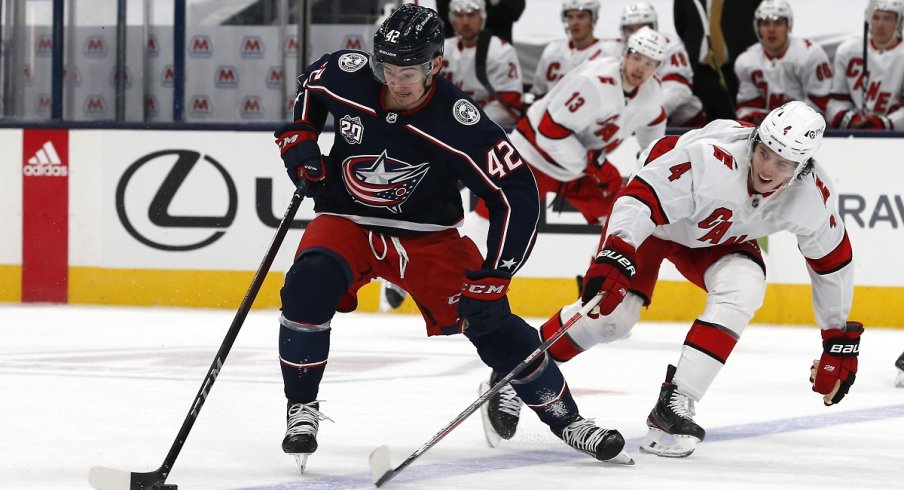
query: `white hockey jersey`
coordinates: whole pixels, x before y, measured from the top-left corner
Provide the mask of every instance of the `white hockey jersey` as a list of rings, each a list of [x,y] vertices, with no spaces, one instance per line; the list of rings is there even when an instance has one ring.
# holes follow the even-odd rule
[[[904,128],[904,95],[901,90],[904,85],[904,44],[900,39],[895,46],[886,50],[878,50],[871,41],[868,50],[867,69],[869,73],[866,91],[866,114],[887,116],[893,127],[889,129]],[[832,88],[832,95],[827,112],[827,120],[832,128],[838,126],[846,111],[853,109],[860,112],[862,106],[864,81],[861,76],[863,71],[863,37],[849,39],[841,44],[835,54],[835,69]]]
[[[638,246],[651,235],[692,248],[710,247],[756,239],[784,230],[796,234],[800,251],[806,259],[811,280],[817,322],[821,329],[844,326],[851,307],[853,291],[853,263],[851,247],[843,222],[836,210],[836,192],[820,166],[790,185],[764,195],[751,193],[748,186],[750,163],[748,139],[754,128],[736,121],[717,120],[698,130],[689,131],[680,137],[672,150],[668,146],[670,137],[662,139],[641,156],[648,163],[635,173],[617,201],[608,222],[608,232],[619,236],[631,245]]]
[[[586,61],[599,58],[601,54],[602,41],[597,39],[587,47],[578,49],[574,47],[572,41],[568,39],[559,39],[548,44],[542,53],[535,72],[530,92],[538,96],[542,96],[548,93],[555,84],[575,67]]]
[[[440,74],[451,81],[474,100],[492,120],[501,126],[513,126],[517,119],[502,103],[494,99],[478,79],[476,73],[476,46],[465,47],[456,36],[445,40],[443,60],[443,64]],[[493,88],[506,103],[519,110],[521,106],[521,96],[523,92],[521,70],[516,51],[512,45],[494,35],[490,41],[487,55],[486,68],[488,81]]]
[[[685,46],[680,40],[665,36],[667,43],[665,57],[656,74],[661,81],[664,97],[664,106],[668,115],[670,125],[680,126],[694,118],[701,112],[703,107],[700,99],[693,94],[693,72],[688,60],[688,55]],[[612,57],[621,57],[625,49],[625,43],[622,37],[603,41],[601,48],[603,56]]]
[[[739,83],[736,112],[738,119],[749,120],[756,118],[762,119],[768,112],[790,101],[796,100],[805,102],[821,114],[825,114],[832,83],[832,69],[825,51],[817,44],[807,39],[791,37],[788,48],[783,56],[775,58],[766,53],[760,43],[752,45],[739,56],[735,63],[735,70]]]
[[[583,176],[588,163],[587,158],[588,150],[601,150],[604,155],[613,151],[626,138],[635,134],[642,149],[664,135],[666,115],[662,103],[662,92],[659,81],[653,76],[628,96],[623,92],[619,58],[600,58],[583,64],[572,70],[544,97],[535,102],[509,137],[522,155],[533,167],[563,183]]]

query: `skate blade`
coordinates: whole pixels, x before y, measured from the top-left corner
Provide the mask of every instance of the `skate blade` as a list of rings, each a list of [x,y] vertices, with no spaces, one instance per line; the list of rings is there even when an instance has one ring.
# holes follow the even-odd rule
[[[502,442],[502,437],[493,429],[492,424],[489,418],[488,407],[488,403],[484,403],[481,407],[480,410],[486,442],[490,448],[495,448]],[[485,381],[480,383],[478,394],[481,395],[490,389],[489,383]]]
[[[651,427],[640,446],[640,451],[646,453],[652,454],[663,457],[678,458],[683,458],[691,455],[700,441],[698,438],[692,436],[676,435],[669,434],[659,429]]]
[[[614,457],[604,461],[605,463],[623,465],[633,465],[636,463],[633,459],[626,451],[622,450],[619,454]]]
[[[895,382],[895,387],[900,388],[904,388],[904,371],[900,370],[898,370]]]
[[[308,456],[309,458],[310,453],[301,453],[297,454],[292,454],[294,457],[299,468],[301,476],[305,472]]]

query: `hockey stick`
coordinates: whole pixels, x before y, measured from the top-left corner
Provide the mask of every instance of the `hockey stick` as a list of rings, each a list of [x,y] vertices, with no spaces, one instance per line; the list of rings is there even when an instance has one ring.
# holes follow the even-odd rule
[[[876,0],[870,0],[866,11],[867,15],[864,20],[863,29],[863,34],[862,55],[863,59],[861,81],[861,100],[860,115],[867,116],[867,100],[869,78],[868,65],[868,56],[870,12],[874,12],[873,8],[876,3]]]
[[[725,78],[722,68],[718,63],[716,59],[711,40],[710,23],[708,16],[699,0],[693,0],[701,21],[707,46],[707,57],[717,73],[719,80],[719,85],[723,90],[728,99],[729,106],[733,112],[736,112],[735,104]]]
[[[142,473],[125,471],[104,467],[94,467],[90,469],[88,477],[90,485],[99,490],[140,490],[144,489],[177,490],[177,485],[165,482],[209,394],[213,384],[222,370],[223,364],[262,285],[285,236],[304,197],[307,182],[303,179],[296,190],[271,242],[268,250],[256,272],[250,286],[214,359],[194,399],[183,423],[161,466],[155,471]]]
[[[478,35],[475,56],[475,73],[478,80],[488,92],[492,98],[499,102],[502,107],[513,119],[515,123],[522,117],[521,111],[511,105],[502,98],[489,81],[486,66],[489,45],[492,37],[492,33],[486,30],[482,30]]]
[[[420,448],[413,453],[398,466],[393,469],[390,460],[389,448],[384,445],[377,448],[372,452],[369,458],[370,467],[375,486],[379,487],[393,478],[452,431],[513,379],[550,348],[557,340],[563,336],[572,325],[595,308],[603,297],[605,293],[598,293],[579,311],[566,321],[554,335],[543,343],[507,375],[501,379],[489,390],[481,395],[459,415],[437,433]]]

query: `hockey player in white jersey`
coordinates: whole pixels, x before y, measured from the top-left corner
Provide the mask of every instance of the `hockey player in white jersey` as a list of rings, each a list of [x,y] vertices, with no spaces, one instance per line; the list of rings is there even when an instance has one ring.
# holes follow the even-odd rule
[[[664,105],[668,117],[667,126],[692,127],[701,127],[706,121],[702,103],[693,93],[693,72],[688,60],[688,54],[680,39],[673,39],[665,34],[666,44],[665,57],[656,74],[661,81],[664,98]],[[602,47],[602,56],[619,56],[624,50],[626,40],[640,28],[646,26],[658,31],[658,15],[653,6],[647,2],[636,2],[626,6],[621,13],[620,20],[621,37],[604,41]]]
[[[904,44],[901,39],[902,19],[904,15],[904,0],[878,0],[870,2],[865,15],[869,25],[869,43],[867,48],[866,73],[864,77],[863,38],[858,37],[847,40],[840,45],[835,55],[832,95],[827,112],[827,119],[833,128],[892,130],[904,127],[904,108],[902,88],[904,84]]]
[[[824,118],[804,103],[794,100],[770,112],[758,127],[731,120],[717,120],[700,129],[661,139],[644,154],[645,166],[636,172],[617,200],[601,241],[600,251],[584,278],[583,299],[562,309],[541,327],[541,338],[548,339],[560,329],[562,322],[598,292],[605,292],[598,313],[580,319],[548,352],[561,363],[599,343],[607,343],[625,337],[640,317],[640,309],[651,302],[661,262],[668,258],[689,281],[708,292],[706,306],[688,331],[677,366],[670,365],[658,399],[647,420],[649,430],[640,450],[665,457],[688,457],[706,433],[694,420],[695,405],[706,393],[756,311],[762,306],[766,290],[765,267],[756,239],[784,230],[795,234],[811,278],[816,323],[821,331],[822,353],[810,372],[813,391],[820,393],[826,406],[837,404],[844,397],[855,380],[862,324],[848,320],[853,294],[853,253],[844,225],[835,207],[835,192],[824,170],[812,158],[820,146],[825,126]]]
[[[523,89],[521,70],[516,51],[512,45],[496,36],[490,36],[485,61],[486,80],[496,94],[492,93],[479,79],[477,61],[478,40],[486,20],[485,0],[452,0],[449,5],[449,16],[456,33],[456,37],[446,39],[444,48],[445,52],[441,74],[470,96],[494,122],[504,127],[512,127],[520,116]]]
[[[602,41],[594,36],[594,31],[599,15],[600,4],[598,0],[563,0],[561,8],[562,20],[567,38],[554,41],[548,44],[543,50],[535,72],[530,93],[537,97],[541,97],[547,94],[557,82],[575,67],[586,61],[599,58],[602,54],[601,49]],[[621,56],[620,52],[615,56]]]
[[[510,135],[510,139],[534,172],[541,196],[555,192],[578,210],[589,224],[601,224],[608,214],[617,191],[622,186],[622,177],[606,157],[632,134],[643,148],[665,134],[666,119],[660,83],[653,75],[664,57],[665,37],[646,27],[633,35],[620,58],[605,58],[589,61],[573,69],[545,96],[532,105]],[[488,216],[485,206],[479,201],[475,213],[467,216],[464,233],[470,235],[475,228],[467,221]],[[476,243],[483,243],[483,236],[472,236]]]
[[[793,12],[787,0],[763,0],[754,13],[754,29],[760,42],[751,46],[736,59],[735,72],[739,81],[736,110],[738,119],[756,124],[760,122],[768,112],[792,100],[804,101],[821,114],[825,113],[831,89],[832,79],[831,64],[824,50],[817,44],[809,40],[792,36]]]

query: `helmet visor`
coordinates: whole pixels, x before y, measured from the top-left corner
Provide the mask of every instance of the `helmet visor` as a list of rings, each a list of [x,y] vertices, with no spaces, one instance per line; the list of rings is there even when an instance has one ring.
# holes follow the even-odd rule
[[[420,85],[424,83],[431,71],[433,65],[432,61],[410,66],[401,66],[380,62],[371,56],[371,62],[372,68],[375,78],[383,84],[402,87]]]

